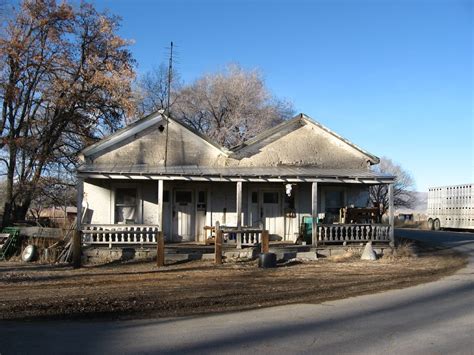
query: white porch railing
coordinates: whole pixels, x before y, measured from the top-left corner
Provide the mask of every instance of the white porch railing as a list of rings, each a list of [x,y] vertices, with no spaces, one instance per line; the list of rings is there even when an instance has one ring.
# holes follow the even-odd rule
[[[378,224],[331,224],[326,225],[318,225],[318,242],[327,243],[358,242],[378,241],[381,242],[390,242],[390,225]]]
[[[88,225],[83,225],[82,234],[83,232],[83,243],[88,244],[92,244],[109,245],[110,247],[114,244],[156,244],[159,230],[159,226],[155,225],[106,225],[90,224]]]
[[[239,228],[235,227],[231,227],[222,226],[220,229],[224,235],[230,235],[234,234],[236,239],[235,241],[238,248],[245,246],[253,246],[259,244],[261,240],[262,229],[255,228],[251,227],[243,227]]]

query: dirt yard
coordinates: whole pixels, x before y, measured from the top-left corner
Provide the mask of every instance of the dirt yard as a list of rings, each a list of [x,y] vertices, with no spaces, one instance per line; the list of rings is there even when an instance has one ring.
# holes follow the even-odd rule
[[[0,263],[0,319],[69,318],[104,317],[113,318],[185,316],[195,314],[241,310],[293,303],[319,303],[325,301],[409,286],[438,279],[443,276],[451,274],[465,265],[465,258],[451,252],[438,250],[421,253],[419,257],[390,257],[371,262],[361,261],[355,257],[339,258],[283,265],[275,269],[258,269],[256,262],[230,263],[215,267],[211,262],[197,261],[167,266],[159,269],[152,262],[86,267],[76,270],[69,267],[5,262]]]

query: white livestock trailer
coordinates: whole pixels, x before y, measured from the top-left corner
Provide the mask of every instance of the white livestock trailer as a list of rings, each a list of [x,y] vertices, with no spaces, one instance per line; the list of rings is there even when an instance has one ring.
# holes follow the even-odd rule
[[[428,225],[430,229],[439,230],[443,228],[468,229],[474,230],[474,183],[460,185],[446,186],[429,188],[428,195],[428,204],[427,208],[428,216]]]

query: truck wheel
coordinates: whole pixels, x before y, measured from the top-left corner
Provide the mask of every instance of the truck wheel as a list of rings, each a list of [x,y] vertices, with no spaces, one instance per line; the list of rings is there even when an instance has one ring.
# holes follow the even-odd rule
[[[428,230],[433,230],[434,228],[434,224],[433,219],[429,218],[427,222],[428,224]]]
[[[440,220],[439,219],[435,219],[433,225],[434,226],[434,230],[439,231],[441,228],[440,224]]]

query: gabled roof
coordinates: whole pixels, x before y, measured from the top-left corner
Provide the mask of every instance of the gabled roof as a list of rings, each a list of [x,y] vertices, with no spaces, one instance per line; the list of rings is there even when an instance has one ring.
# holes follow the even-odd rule
[[[207,143],[221,151],[221,152],[227,156],[230,152],[228,150],[212,141],[206,136],[180,121],[171,119],[164,114],[162,109],[144,117],[102,139],[94,144],[85,148],[80,152],[85,156],[89,156],[94,155],[127,139],[134,136],[143,131],[163,121],[173,122],[181,126],[193,134],[199,137]]]
[[[367,157],[372,164],[378,164],[380,160],[378,157],[370,153],[324,126],[303,113],[301,113],[291,119],[282,123],[259,134],[253,138],[248,140],[242,144],[231,149],[235,154],[248,147],[261,142],[266,139],[271,138],[273,135],[275,140],[279,138],[278,132],[283,132],[287,130],[292,131],[306,124],[312,125],[326,132],[354,149]]]

